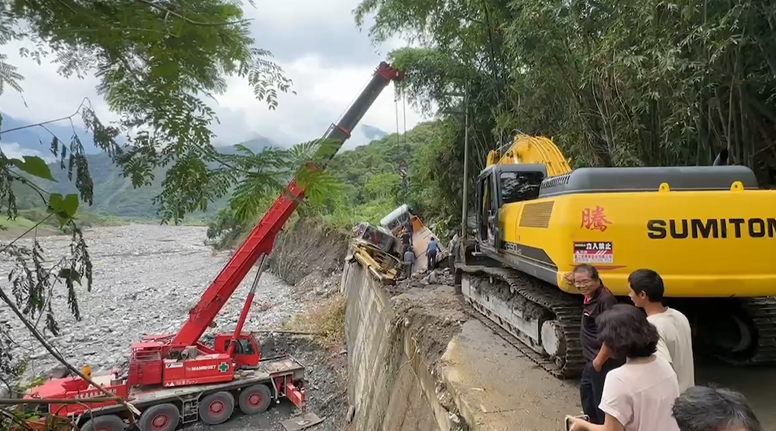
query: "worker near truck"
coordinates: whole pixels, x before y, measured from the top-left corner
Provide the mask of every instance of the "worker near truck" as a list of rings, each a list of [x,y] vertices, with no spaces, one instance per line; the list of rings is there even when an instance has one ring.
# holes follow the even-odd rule
[[[680,391],[683,392],[695,385],[694,376],[694,363],[692,347],[692,335],[690,323],[685,315],[677,310],[667,307],[663,304],[664,284],[660,275],[655,271],[648,269],[638,269],[630,274],[628,279],[629,287],[629,295],[635,306],[644,310],[650,323],[656,327],[660,337],[657,347],[657,355],[671,364],[677,375]]]
[[[414,228],[411,220],[411,216],[407,213],[407,218],[404,222],[404,228],[409,235],[409,244],[412,245],[412,237],[414,233]]]
[[[588,416],[592,424],[603,425],[605,417],[603,412],[599,409],[604,389],[604,384],[607,374],[624,363],[624,359],[613,358],[607,346],[599,341],[599,331],[596,322],[596,318],[617,304],[617,300],[610,290],[604,286],[596,268],[587,264],[576,265],[572,272],[564,274],[565,281],[574,286],[584,295],[583,312],[581,324],[581,341],[585,363],[582,373],[580,384],[580,396],[584,414]]]
[[[436,265],[436,260],[438,249],[438,245],[435,238],[431,237],[428,243],[426,251],[427,263],[427,270],[432,271]]]
[[[412,267],[415,261],[415,257],[414,253],[411,248],[407,248],[404,254],[403,260],[404,266],[404,274],[405,278],[410,278],[412,274]]]
[[[400,235],[402,246],[403,253],[407,251],[412,251],[411,242],[411,235],[407,229],[403,228]]]
[[[452,237],[449,243],[448,247],[449,251],[448,262],[448,266],[451,273],[455,273],[455,261],[458,256],[458,252],[459,236],[456,232]]]

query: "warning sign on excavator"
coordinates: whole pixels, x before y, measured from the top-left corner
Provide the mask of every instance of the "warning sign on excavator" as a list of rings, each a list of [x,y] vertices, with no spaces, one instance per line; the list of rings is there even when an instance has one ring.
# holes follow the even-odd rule
[[[613,246],[612,242],[574,242],[574,264],[580,264],[585,263],[589,264],[604,263],[613,263]]]

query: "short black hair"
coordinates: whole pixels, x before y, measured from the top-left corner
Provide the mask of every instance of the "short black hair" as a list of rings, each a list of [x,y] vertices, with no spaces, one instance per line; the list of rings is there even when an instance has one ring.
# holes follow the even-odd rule
[[[688,389],[675,401],[672,412],[680,431],[725,431],[731,429],[742,428],[748,431],[761,431],[762,427],[744,396],[737,392],[726,389],[717,389],[701,386],[695,386]]]
[[[600,281],[600,277],[598,271],[594,266],[587,264],[578,264],[573,268],[573,273],[579,272],[583,272],[587,273],[592,280],[596,281]]]
[[[646,315],[634,306],[625,304],[617,304],[597,317],[596,322],[599,333],[598,340],[609,347],[617,358],[621,359],[630,358],[642,358],[652,356],[656,351],[659,335],[656,328],[646,319]]]
[[[662,302],[664,295],[664,284],[661,276],[656,271],[649,269],[637,269],[630,274],[628,278],[628,282],[632,290],[638,294],[644,292],[651,303],[652,302]]]

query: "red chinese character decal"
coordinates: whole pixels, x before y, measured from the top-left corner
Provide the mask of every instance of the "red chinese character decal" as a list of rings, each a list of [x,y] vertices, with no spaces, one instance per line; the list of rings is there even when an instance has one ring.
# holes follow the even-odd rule
[[[582,217],[581,226],[589,230],[598,230],[602,232],[606,231],[611,222],[606,218],[603,207],[597,206],[593,209],[587,208],[582,211]]]

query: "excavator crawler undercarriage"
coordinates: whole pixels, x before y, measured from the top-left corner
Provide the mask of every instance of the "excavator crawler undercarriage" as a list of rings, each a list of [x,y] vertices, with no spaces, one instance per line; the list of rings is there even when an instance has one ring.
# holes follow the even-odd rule
[[[524,347],[512,343],[528,357],[557,378],[573,378],[580,375],[584,364],[580,340],[581,298],[567,294],[537,279],[511,269],[484,264],[482,265],[458,265],[457,269],[463,271],[461,290],[467,302],[484,316],[521,342]]]
[[[462,272],[461,291],[465,299],[478,313],[475,317],[503,336],[507,333],[511,344],[533,361],[555,377],[563,379],[578,377],[581,373],[584,362],[582,355],[580,332],[582,306],[581,297],[567,294],[549,284],[513,269],[502,267],[495,263],[478,262],[478,264],[459,264],[455,267]],[[707,354],[734,366],[755,366],[776,364],[776,297],[731,299],[726,302],[725,311],[740,315],[738,325],[747,325],[739,330],[746,336],[738,335],[738,344],[745,347],[736,349],[700,344],[696,346]],[[694,309],[686,309],[687,315],[693,315],[700,311],[707,315],[722,312],[715,307],[696,303]],[[719,333],[702,324],[696,327],[696,333],[707,331],[717,339],[704,341],[720,343]]]

